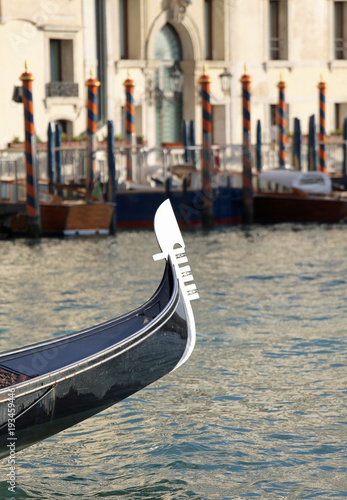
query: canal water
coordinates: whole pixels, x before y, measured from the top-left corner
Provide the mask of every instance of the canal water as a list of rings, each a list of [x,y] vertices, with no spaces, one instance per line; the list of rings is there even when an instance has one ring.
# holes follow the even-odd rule
[[[184,233],[186,247],[201,299],[193,302],[198,334],[196,349],[188,362],[179,369],[121,403],[78,425],[16,455],[16,494],[8,493],[6,477],[10,469],[6,459],[0,462],[0,498],[63,498],[188,499],[339,499],[347,496],[347,227],[343,225],[266,226],[238,227]],[[125,312],[144,302],[153,292],[161,277],[163,262],[153,262],[151,256],[158,251],[154,234],[150,231],[134,231],[103,238],[63,240],[48,239],[33,243],[23,240],[1,242],[0,286],[0,349],[4,350],[75,331]]]

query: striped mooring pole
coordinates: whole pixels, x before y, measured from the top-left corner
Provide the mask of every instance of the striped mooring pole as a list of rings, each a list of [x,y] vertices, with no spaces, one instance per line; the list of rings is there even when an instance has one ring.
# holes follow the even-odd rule
[[[211,81],[210,77],[206,74],[207,66],[204,65],[202,76],[199,79],[199,83],[201,87],[202,119],[202,131],[203,135],[202,154],[202,195],[203,199],[202,212],[202,224],[204,228],[211,228],[213,225],[213,190],[212,186],[213,164],[213,157],[211,148],[212,144],[212,108],[210,100],[210,87]]]
[[[319,171],[327,174],[327,164],[326,141],[326,128],[325,124],[326,108],[326,89],[327,85],[323,80],[323,76],[321,76],[321,80],[318,85],[319,93]]]
[[[128,76],[124,83],[126,95],[125,118],[125,127],[126,143],[128,147],[127,152],[127,164],[126,162],[127,175],[126,173],[127,180],[132,180],[133,175],[132,168],[132,154],[131,147],[133,143],[133,139],[135,132],[135,115],[134,96],[133,98],[135,83],[130,77],[130,70],[128,70]]]
[[[25,66],[25,71],[20,77],[23,87],[23,100],[24,110],[25,132],[25,154],[26,176],[26,203],[27,225],[27,235],[31,237],[39,237],[41,229],[40,224],[39,196],[38,189],[38,182],[36,164],[36,140],[34,122],[32,84],[34,77],[28,70],[28,64],[26,61]]]
[[[98,90],[101,82],[96,78],[94,78],[93,69],[90,72],[90,78],[85,83],[87,89],[87,169],[86,184],[87,192],[91,193],[93,187],[95,168],[96,144],[96,138],[98,114]]]
[[[245,74],[241,77],[242,89],[242,100],[243,122],[243,223],[253,223],[253,196],[252,173],[251,140],[251,105],[250,101],[251,95],[251,82],[252,80],[250,76],[247,72],[247,66],[245,66]]]
[[[287,111],[285,97],[285,93],[286,83],[282,80],[282,74],[280,80],[278,84],[279,92],[279,98],[277,110],[278,116],[279,138],[279,162],[280,168],[285,168],[286,162],[286,143],[287,137],[286,133],[287,119],[286,113]]]

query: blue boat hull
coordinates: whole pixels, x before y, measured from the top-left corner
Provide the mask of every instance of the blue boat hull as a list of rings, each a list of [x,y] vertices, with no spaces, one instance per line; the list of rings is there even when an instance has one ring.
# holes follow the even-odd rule
[[[201,190],[189,190],[185,191],[173,190],[168,192],[164,190],[151,190],[147,191],[121,191],[117,193],[116,210],[117,228],[150,228],[153,224],[153,217],[157,206],[161,204],[165,199],[169,198],[172,205],[178,222],[181,227],[193,227],[202,225],[202,212],[204,205],[204,196]],[[237,224],[242,222],[242,189],[227,187],[220,187],[213,190],[213,219],[215,225]]]

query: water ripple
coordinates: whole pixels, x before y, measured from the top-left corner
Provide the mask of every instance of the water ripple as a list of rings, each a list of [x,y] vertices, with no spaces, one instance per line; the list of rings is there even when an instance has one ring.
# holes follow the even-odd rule
[[[347,242],[345,226],[301,226],[281,225],[276,227],[228,228],[207,232],[185,233],[188,253],[201,298],[194,304],[199,342],[188,364],[141,392],[96,416],[17,455],[17,498],[54,499],[58,497],[148,499],[239,499],[243,498],[276,499],[347,498],[347,420],[346,416],[347,394],[347,304]],[[162,265],[151,262],[151,255],[157,252],[154,236],[149,232],[133,231],[102,239],[48,240],[29,246],[25,241],[3,242],[0,282],[0,347],[4,350],[82,328],[129,310],[146,300],[154,290],[161,277]],[[0,465],[0,499],[9,497],[5,477],[9,467],[4,460]]]

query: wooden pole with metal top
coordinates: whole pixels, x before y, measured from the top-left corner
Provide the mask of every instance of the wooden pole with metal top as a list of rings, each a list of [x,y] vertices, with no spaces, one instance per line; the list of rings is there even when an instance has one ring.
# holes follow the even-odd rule
[[[252,168],[251,145],[251,105],[250,101],[251,97],[251,78],[247,71],[247,67],[245,64],[245,74],[241,77],[242,89],[242,99],[243,121],[243,223],[253,223],[253,191]]]
[[[26,203],[27,225],[27,234],[31,237],[39,237],[41,229],[40,224],[39,196],[38,189],[38,183],[36,163],[36,140],[34,122],[32,83],[34,79],[33,75],[28,70],[28,64],[26,61],[25,66],[25,72],[21,75],[20,80],[22,81],[23,89],[24,120],[25,122],[25,154],[26,176]]]
[[[96,138],[98,114],[98,90],[101,82],[95,77],[92,69],[90,72],[90,78],[85,83],[88,89],[87,102],[87,167],[86,186],[87,192],[91,193],[94,181],[96,148]]]
[[[127,180],[132,180],[133,176],[132,159],[132,150],[131,152],[135,130],[135,119],[134,92],[135,83],[130,77],[130,70],[128,70],[128,78],[124,81],[124,85],[126,92],[125,121],[125,125],[126,143],[128,147],[127,154]]]
[[[206,74],[208,66],[204,65],[203,74],[198,81],[201,86],[202,120],[203,139],[202,150],[202,193],[203,197],[202,218],[202,223],[204,228],[209,228],[213,226],[213,190],[212,186],[213,166],[213,159],[211,147],[212,145],[212,109],[210,97],[210,85],[211,81],[210,77]]]
[[[281,74],[280,79],[278,85],[279,91],[278,114],[279,139],[279,162],[280,168],[285,168],[286,162],[286,146],[287,138],[286,131],[287,123],[286,110],[287,112],[285,97],[285,92],[286,84],[283,79]]]
[[[321,74],[321,80],[318,85],[319,93],[319,171],[327,174],[327,164],[326,141],[326,128],[325,124],[326,114],[326,90],[327,84],[323,81],[323,77]]]

